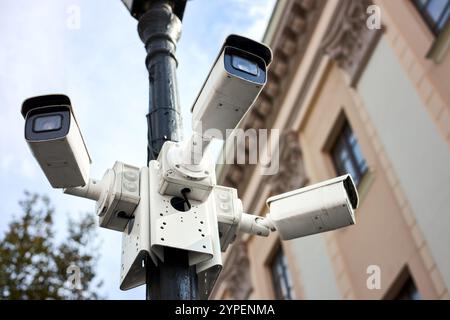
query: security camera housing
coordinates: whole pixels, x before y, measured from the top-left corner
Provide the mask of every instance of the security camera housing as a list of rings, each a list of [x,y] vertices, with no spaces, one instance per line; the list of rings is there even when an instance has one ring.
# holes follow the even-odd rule
[[[354,210],[358,205],[358,196],[357,191],[351,176],[348,174],[343,176],[269,198],[266,202],[270,209],[270,212],[267,218],[269,224],[274,226],[283,240],[288,240],[314,234],[328,231],[344,227],[355,224],[355,219]]]
[[[238,35],[230,35],[226,40],[192,108],[193,116],[193,130],[205,138],[226,138],[227,130],[233,130],[251,107],[265,85],[267,78],[267,68],[272,58],[272,50],[263,44]],[[216,137],[215,133],[222,134]],[[209,129],[215,129],[214,133]]]
[[[25,100],[22,106],[22,114],[25,119],[25,138],[32,152],[53,188],[65,188],[83,186],[89,181],[89,172],[91,160],[77,122],[73,112],[70,100],[66,95],[47,95],[30,98]]]

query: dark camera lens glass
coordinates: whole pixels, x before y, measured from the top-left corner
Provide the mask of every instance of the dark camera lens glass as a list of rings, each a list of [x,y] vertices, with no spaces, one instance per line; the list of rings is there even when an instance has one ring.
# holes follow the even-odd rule
[[[61,129],[62,125],[62,116],[59,114],[55,115],[50,115],[42,116],[35,118],[33,126],[33,131],[39,133],[39,132],[54,131]]]
[[[258,75],[258,65],[255,63],[245,58],[235,55],[233,55],[231,61],[232,66],[236,69],[247,73],[256,76]]]

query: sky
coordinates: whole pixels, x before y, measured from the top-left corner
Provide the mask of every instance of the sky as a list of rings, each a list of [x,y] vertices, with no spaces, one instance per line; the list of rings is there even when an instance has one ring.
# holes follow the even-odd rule
[[[131,17],[120,0],[17,0],[13,1],[0,1],[0,215],[0,234],[4,233],[12,217],[22,214],[18,202],[23,196],[23,190],[49,195],[56,210],[55,223],[58,239],[63,238],[66,229],[68,217],[77,217],[84,212],[94,212],[95,202],[65,195],[60,190],[52,189],[24,141],[24,120],[20,113],[21,104],[26,98],[42,94],[61,93],[69,96],[93,162],[91,166],[91,177],[98,178],[118,160],[136,166],[145,166],[147,137],[146,114],[148,110],[148,75],[145,65],[145,50],[136,31],[137,21]],[[226,36],[232,32],[261,41],[276,0],[190,0],[187,5],[183,20],[183,33],[177,49],[179,63],[178,78],[184,136],[189,137],[191,116],[189,110]],[[110,299],[143,299],[145,295],[143,287],[125,291],[119,290],[121,237],[119,232],[98,228],[98,237],[101,243],[97,273],[99,278],[105,282],[99,292]]]

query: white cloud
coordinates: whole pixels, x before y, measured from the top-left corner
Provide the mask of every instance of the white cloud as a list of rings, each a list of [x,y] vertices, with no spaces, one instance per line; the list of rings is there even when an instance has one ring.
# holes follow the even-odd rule
[[[252,22],[247,28],[246,33],[250,37],[259,40],[261,40],[263,36],[266,29],[276,1],[274,0],[270,0],[265,3],[259,3],[259,5],[251,6],[248,9],[248,16],[252,18]]]
[[[14,160],[14,156],[11,154],[2,154],[0,160],[0,169],[3,171],[9,171]]]
[[[36,174],[36,166],[34,162],[33,164],[29,158],[25,158],[23,159],[22,159],[19,172],[24,177],[30,179],[34,178]]]

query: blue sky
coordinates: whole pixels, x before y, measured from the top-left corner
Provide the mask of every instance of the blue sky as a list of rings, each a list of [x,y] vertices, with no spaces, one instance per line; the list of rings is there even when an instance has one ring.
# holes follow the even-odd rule
[[[68,216],[76,217],[82,212],[93,211],[94,205],[92,201],[71,197],[51,188],[32,156],[23,138],[24,121],[20,113],[20,106],[24,99],[36,95],[54,93],[64,93],[70,97],[92,158],[91,175],[98,178],[117,160],[137,166],[144,166],[146,159],[146,115],[148,108],[148,83],[145,65],[145,50],[136,32],[137,21],[130,16],[120,0],[17,0],[0,2],[0,213],[0,233],[4,232],[13,214],[17,215],[21,213],[18,203],[25,189],[49,195],[57,211],[56,224],[59,237],[63,236]],[[185,137],[190,133],[190,108],[226,36],[231,33],[235,33],[261,40],[276,0],[193,0],[188,2],[183,21],[183,34],[177,49],[179,59],[178,78]],[[98,268],[98,276],[105,281],[101,292],[111,299],[141,299],[145,296],[143,287],[124,292],[119,290],[119,278],[121,233],[99,228],[98,233],[102,243]],[[78,8],[80,12],[80,29],[70,29],[71,8]]]

